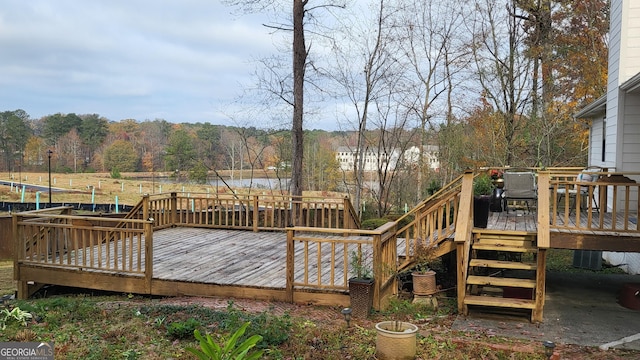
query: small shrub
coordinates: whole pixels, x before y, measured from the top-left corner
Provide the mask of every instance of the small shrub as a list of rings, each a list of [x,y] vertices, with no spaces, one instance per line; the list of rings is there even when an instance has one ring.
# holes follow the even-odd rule
[[[110,174],[111,178],[116,179],[120,179],[122,177],[120,171],[116,168],[115,168],[111,170]]]
[[[32,314],[28,312],[22,310],[18,307],[14,307],[12,310],[4,309],[0,310],[0,330],[5,330],[7,322],[11,320],[11,321],[15,321],[22,324],[23,326],[27,326],[27,321],[32,319]]]
[[[185,339],[191,337],[194,332],[196,328],[200,326],[199,322],[193,318],[189,318],[189,319],[183,322],[173,322],[167,326],[167,334],[170,338],[177,339]]]
[[[362,221],[361,228],[364,229],[369,230],[373,230],[389,222],[389,220],[382,218],[373,218],[375,219],[370,219]]]
[[[259,359],[265,350],[260,350],[252,353],[248,353],[256,344],[262,340],[262,336],[258,335],[253,335],[238,345],[237,344],[239,340],[244,334],[250,323],[246,322],[237,330],[233,334],[222,346],[216,344],[210,335],[202,336],[198,330],[194,330],[194,336],[199,342],[201,350],[190,347],[187,348],[188,351],[194,354],[201,360],[252,360]]]

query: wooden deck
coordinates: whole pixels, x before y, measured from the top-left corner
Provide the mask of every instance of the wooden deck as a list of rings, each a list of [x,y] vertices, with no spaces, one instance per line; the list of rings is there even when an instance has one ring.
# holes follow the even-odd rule
[[[456,250],[458,267],[458,301],[464,300],[472,244],[476,236],[483,232],[480,246],[504,246],[503,240],[529,242],[539,251],[537,269],[543,269],[546,248],[559,248],[640,252],[640,233],[637,227],[636,199],[625,182],[623,191],[612,190],[613,195],[624,199],[623,206],[612,207],[608,213],[599,213],[589,204],[583,213],[578,199],[573,205],[556,201],[550,193],[542,194],[549,186],[549,174],[540,174],[541,190],[536,209],[529,213],[519,209],[491,214],[487,230],[473,229],[472,185],[473,174],[469,171],[396,221],[391,221],[373,230],[361,229],[355,211],[348,201],[325,202],[315,199],[285,199],[257,196],[248,199],[195,197],[175,194],[160,194],[155,198],[147,196],[123,219],[102,219],[68,214],[64,208],[13,214],[15,261],[14,276],[18,283],[18,296],[27,297],[45,283],[121,292],[170,296],[182,295],[239,297],[327,305],[349,305],[348,280],[354,274],[353,254],[363,254],[374,276],[374,308],[383,309],[397,289],[396,273],[415,265],[414,250],[420,245],[436,246],[439,256]],[[538,271],[536,290],[536,298],[544,299],[544,271]],[[536,304],[536,319],[542,315],[542,304]]]
[[[155,231],[153,242],[153,280],[239,286],[273,289],[284,289],[286,285],[286,257],[287,233],[280,231],[269,231],[257,232],[238,230],[183,227],[174,227]],[[537,230],[537,213],[524,213],[520,210],[507,212],[493,212],[490,216],[487,229],[509,232],[526,232],[535,234]],[[336,285],[344,290],[348,277],[343,274],[345,251],[341,251],[333,260],[327,257],[330,252],[323,252],[323,262],[326,266],[323,271],[324,283],[329,283],[327,277],[332,276]],[[94,247],[92,256],[87,252],[79,251],[64,255],[71,258],[71,265],[80,265],[88,269],[94,267],[89,261],[95,261],[109,252],[103,243],[100,250]],[[111,243],[112,249],[120,249],[120,267],[129,261],[133,269],[145,269],[145,259],[136,252],[124,253],[122,244]],[[400,257],[404,257],[406,248],[403,239],[399,239],[397,253]],[[302,260],[305,249],[301,246],[296,246],[296,259]],[[295,282],[303,282],[304,271],[295,271]],[[117,273],[117,265],[112,262],[108,265]],[[296,270],[306,265],[302,262],[296,262]],[[61,262],[57,258],[51,261],[52,267]],[[317,257],[317,250],[311,250],[310,257]],[[624,226],[619,215],[617,227]],[[607,222],[611,224],[611,214],[607,214]],[[346,250],[347,254],[356,248],[352,246]],[[333,274],[329,274],[330,264],[333,264]],[[318,275],[316,270],[308,276],[313,277]],[[140,248],[144,248],[144,238],[142,238]],[[587,230],[583,234],[591,234],[595,232]],[[635,223],[625,225],[635,227]],[[577,230],[570,233],[576,236]],[[586,217],[582,221],[586,225]],[[347,240],[343,236],[339,240]]]
[[[632,236],[628,231],[634,231],[638,229],[637,224],[638,217],[634,214],[625,219],[624,214],[616,214],[616,221],[614,222],[612,213],[603,213],[601,218],[599,213],[596,213],[590,217],[586,212],[581,212],[578,216],[574,213],[565,215],[562,211],[560,214],[550,214],[550,218],[556,217],[556,226],[550,230],[556,233],[568,232],[576,234],[583,234],[625,236]],[[538,217],[534,210],[530,213],[520,210],[505,212],[492,212],[490,215],[487,228],[492,230],[513,231],[522,231],[536,233]],[[602,220],[602,226],[599,224]]]

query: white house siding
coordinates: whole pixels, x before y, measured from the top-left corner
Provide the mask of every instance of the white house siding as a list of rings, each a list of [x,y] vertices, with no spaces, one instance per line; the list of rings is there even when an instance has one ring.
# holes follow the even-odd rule
[[[621,36],[623,21],[622,13],[624,0],[612,0],[610,12],[610,35],[608,61],[608,74],[607,95],[606,114],[607,118],[606,139],[606,146],[605,161],[600,163],[601,166],[613,169],[615,169],[617,160],[616,156],[617,144],[622,144],[618,140],[618,134],[617,130],[619,125],[615,122],[620,118],[618,102],[619,98],[619,87],[620,83],[619,68],[623,65],[621,61]],[[591,146],[595,145],[592,142]]]
[[[612,252],[603,252],[603,259],[608,263],[614,266],[618,266],[619,267],[630,274],[637,275],[635,274],[640,274],[640,254],[636,253]]]
[[[620,89],[620,85],[640,73],[640,0],[611,0],[610,6],[610,31],[606,114],[607,118],[605,162],[601,165],[616,171],[640,171],[640,98],[638,94],[627,93]],[[640,253],[627,253],[605,252],[602,258],[614,265],[619,265],[628,272],[634,274],[640,274]],[[591,143],[593,156],[590,160],[598,159],[596,148],[602,146],[597,143],[597,128],[593,128],[592,140],[596,141]],[[613,202],[612,191],[609,190],[607,202],[610,206]],[[637,199],[637,194],[635,189],[630,198]],[[631,208],[637,209],[637,201],[633,201]],[[624,204],[618,203],[618,208]]]
[[[623,66],[621,68],[621,73],[620,84],[631,78],[640,72],[640,1],[636,0],[625,0],[624,3],[625,8],[623,22],[624,20],[623,27],[627,30],[622,32],[621,41],[622,49],[624,49],[622,55]]]
[[[592,119],[591,131],[590,132],[590,144],[588,157],[588,164],[595,166],[605,167],[604,162],[602,159],[602,145],[603,129],[604,115],[599,117]]]
[[[622,161],[621,171],[640,171],[640,94],[631,93],[631,94],[627,93],[625,97],[624,119]]]

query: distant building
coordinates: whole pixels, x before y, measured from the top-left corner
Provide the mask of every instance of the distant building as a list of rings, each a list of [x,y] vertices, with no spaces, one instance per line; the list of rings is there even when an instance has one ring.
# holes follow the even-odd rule
[[[395,168],[400,157],[400,152],[394,149],[389,153],[383,152],[379,153],[377,149],[366,149],[364,156],[364,171],[377,171],[379,163],[387,163],[390,168]],[[340,165],[341,170],[349,171],[354,169],[354,164],[357,158],[357,149],[345,146],[339,146],[336,153],[336,158]],[[436,171],[440,168],[438,146],[434,145],[426,145],[424,149],[425,163],[432,169]],[[417,164],[419,160],[419,155],[420,149],[416,146],[414,146],[404,152],[403,159],[407,164]]]
[[[369,148],[365,150],[364,157],[364,162],[363,171],[376,171],[380,165],[377,164],[387,164],[391,168],[395,168],[400,157],[400,152],[394,149],[389,153],[383,151],[379,153],[378,149]],[[353,170],[355,162],[357,158],[357,149],[344,146],[339,146],[336,152],[336,158],[340,165],[340,169],[346,171]]]
[[[440,167],[439,158],[439,147],[436,145],[425,145],[423,149],[424,162],[434,171],[438,171]],[[404,159],[407,164],[418,164],[419,160],[420,148],[417,146],[413,146],[404,152]]]

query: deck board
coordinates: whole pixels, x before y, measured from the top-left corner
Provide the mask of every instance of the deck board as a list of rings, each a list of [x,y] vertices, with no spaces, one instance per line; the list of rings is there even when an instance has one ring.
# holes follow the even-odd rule
[[[609,230],[599,231],[594,231],[590,229],[599,227],[600,217],[599,213],[594,213],[589,227],[589,218],[585,212],[580,213],[579,217],[574,213],[568,216],[562,212],[559,214],[555,214],[559,229],[551,229],[552,232],[568,232],[576,234],[609,235],[620,235],[616,230],[621,231],[630,230],[634,231],[637,230],[637,215],[630,216],[628,220],[621,214],[616,214],[615,227],[612,213],[603,213],[603,227]],[[521,210],[517,210],[508,212],[492,212],[490,215],[487,228],[494,230],[537,232],[537,213],[533,212],[529,213]],[[575,228],[579,219],[580,229]],[[549,218],[553,219],[554,214],[552,213]]]

